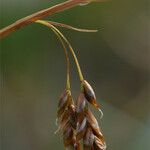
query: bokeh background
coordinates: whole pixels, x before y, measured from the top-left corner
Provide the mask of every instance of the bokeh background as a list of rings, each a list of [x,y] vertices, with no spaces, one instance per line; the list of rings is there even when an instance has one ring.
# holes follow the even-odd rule
[[[113,0],[103,3],[97,3],[71,9],[55,15],[45,18],[47,19],[69,24],[77,27],[93,29],[99,29],[99,33],[80,33],[63,29],[60,30],[67,36],[75,50],[79,59],[85,77],[91,84],[95,90],[99,102],[102,106],[104,117],[101,121],[98,111],[94,111],[102,128],[107,144],[107,150],[150,150],[150,60],[150,47],[149,43],[150,35],[150,23],[149,0]],[[0,41],[1,54],[1,69],[0,73],[1,85],[0,96],[1,94],[0,123],[1,129],[0,150],[59,150],[64,149],[59,136],[53,133],[56,129],[55,122],[58,98],[65,87],[65,83],[66,79],[65,74],[65,59],[62,47],[53,33],[47,28],[38,24],[32,24],[8,36]],[[34,12],[61,2],[62,0],[0,0],[0,26],[1,28],[17,20]],[[71,77],[72,81],[72,89],[75,100],[80,92],[80,87],[75,65],[72,61]]]

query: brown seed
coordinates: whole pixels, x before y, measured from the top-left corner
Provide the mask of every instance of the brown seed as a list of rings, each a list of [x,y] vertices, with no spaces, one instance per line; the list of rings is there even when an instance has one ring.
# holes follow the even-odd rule
[[[70,147],[68,146],[73,145],[74,142],[75,144],[75,139],[73,130],[71,126],[69,125],[68,124],[64,130],[63,134],[64,146],[66,147]]]
[[[97,120],[93,114],[89,109],[88,112],[86,114],[87,120],[92,129],[94,134],[100,138],[103,139],[103,136],[100,130],[100,128],[98,124]]]
[[[70,92],[71,91],[65,90],[62,94],[59,101],[58,106],[57,116],[58,120],[60,117],[64,112],[67,108],[67,106],[71,104],[72,100],[72,98]]]
[[[93,146],[94,138],[95,137],[90,127],[88,127],[84,137],[83,140],[83,144],[84,150],[91,150]]]
[[[87,119],[85,118],[84,117],[83,121],[79,122],[77,122],[76,136],[77,141],[80,141],[84,136],[86,131],[87,125]]]
[[[82,81],[83,91],[85,96],[89,103],[91,104],[95,107],[99,109],[100,107],[101,106],[97,103],[95,94],[93,89],[90,85],[86,80],[84,80]]]
[[[66,125],[69,123],[70,119],[69,114],[69,110],[66,110],[59,119],[59,126],[57,130],[56,129],[55,134],[59,132],[62,133]]]
[[[82,113],[87,110],[87,106],[86,99],[83,93],[80,93],[80,94],[77,101],[77,105],[76,112],[78,113]]]
[[[69,108],[69,117],[68,115],[69,121],[70,123],[73,128],[76,129],[76,123],[77,119],[75,107],[76,106],[73,105],[69,106],[68,110]]]
[[[88,109],[88,106],[87,101],[83,93],[80,93],[80,94],[77,100],[76,108],[77,122],[81,122],[85,117],[85,113]]]
[[[93,146],[94,146],[94,150],[106,150],[106,143],[101,141],[101,139],[100,139],[95,136],[95,140]]]

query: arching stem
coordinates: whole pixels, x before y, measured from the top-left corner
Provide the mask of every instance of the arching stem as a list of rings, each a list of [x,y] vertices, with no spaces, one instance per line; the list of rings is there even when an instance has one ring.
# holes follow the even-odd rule
[[[63,47],[65,54],[67,62],[67,69],[66,70],[67,74],[66,87],[67,90],[70,90],[70,62],[68,54],[67,49],[63,40],[57,32],[52,28],[51,27],[52,30],[56,35],[60,41]]]
[[[79,63],[76,55],[70,43],[67,39],[56,27],[52,25],[48,22],[43,20],[38,20],[34,22],[39,23],[51,28],[57,32],[60,36],[62,39],[63,37],[63,39],[66,43],[68,46],[75,61],[77,68],[80,80],[81,81],[85,80],[84,79],[83,76]]]
[[[61,36],[56,32],[54,28],[51,28],[51,29],[56,35],[61,43],[63,47],[67,62],[67,69],[66,70],[67,74],[66,85],[66,89],[69,90],[70,90],[70,62],[69,57],[66,46]],[[48,26],[45,24],[45,21],[39,20],[35,22]]]
[[[55,28],[55,30],[65,41],[68,45],[74,59],[76,64],[79,76],[81,82],[82,81],[84,80],[82,72],[80,66],[79,62],[75,53],[70,43],[64,35],[54,26],[50,24],[50,25],[54,30]]]

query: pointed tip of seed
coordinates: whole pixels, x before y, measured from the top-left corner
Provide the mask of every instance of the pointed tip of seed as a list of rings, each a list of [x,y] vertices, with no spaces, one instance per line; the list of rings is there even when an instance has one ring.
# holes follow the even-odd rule
[[[104,118],[103,117],[103,113],[101,109],[98,109],[98,110],[100,113],[100,119]]]
[[[58,126],[58,118],[56,118],[55,123],[56,126]]]

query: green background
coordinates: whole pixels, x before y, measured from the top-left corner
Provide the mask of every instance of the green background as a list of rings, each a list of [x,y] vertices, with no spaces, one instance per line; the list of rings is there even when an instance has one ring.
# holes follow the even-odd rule
[[[98,102],[102,105],[102,109],[104,113],[104,118],[100,120],[100,114],[96,111],[94,111],[102,129],[107,143],[107,150],[150,150],[150,87],[150,47],[149,43],[150,35],[150,24],[149,1],[143,0],[113,0],[102,3],[96,3],[85,6],[74,8],[46,18],[50,20],[69,24],[76,27],[92,29],[99,29],[98,33],[81,33],[64,29],[60,29],[68,38],[75,50],[82,68],[85,78],[92,86],[95,90]],[[64,149],[60,136],[53,134],[57,128],[55,125],[55,121],[58,99],[59,96],[65,87],[66,76],[65,59],[62,47],[53,33],[47,28],[38,24],[33,24],[13,33],[0,41],[1,55],[1,67],[0,71],[1,87],[0,93],[1,97],[0,121],[1,129],[1,136],[0,145],[2,150],[59,150]],[[0,27],[2,28],[23,17],[45,8],[49,7],[63,1],[61,0],[0,0]],[[80,92],[80,86],[79,81],[74,63],[72,62],[71,76],[72,86],[72,92],[75,100]]]

